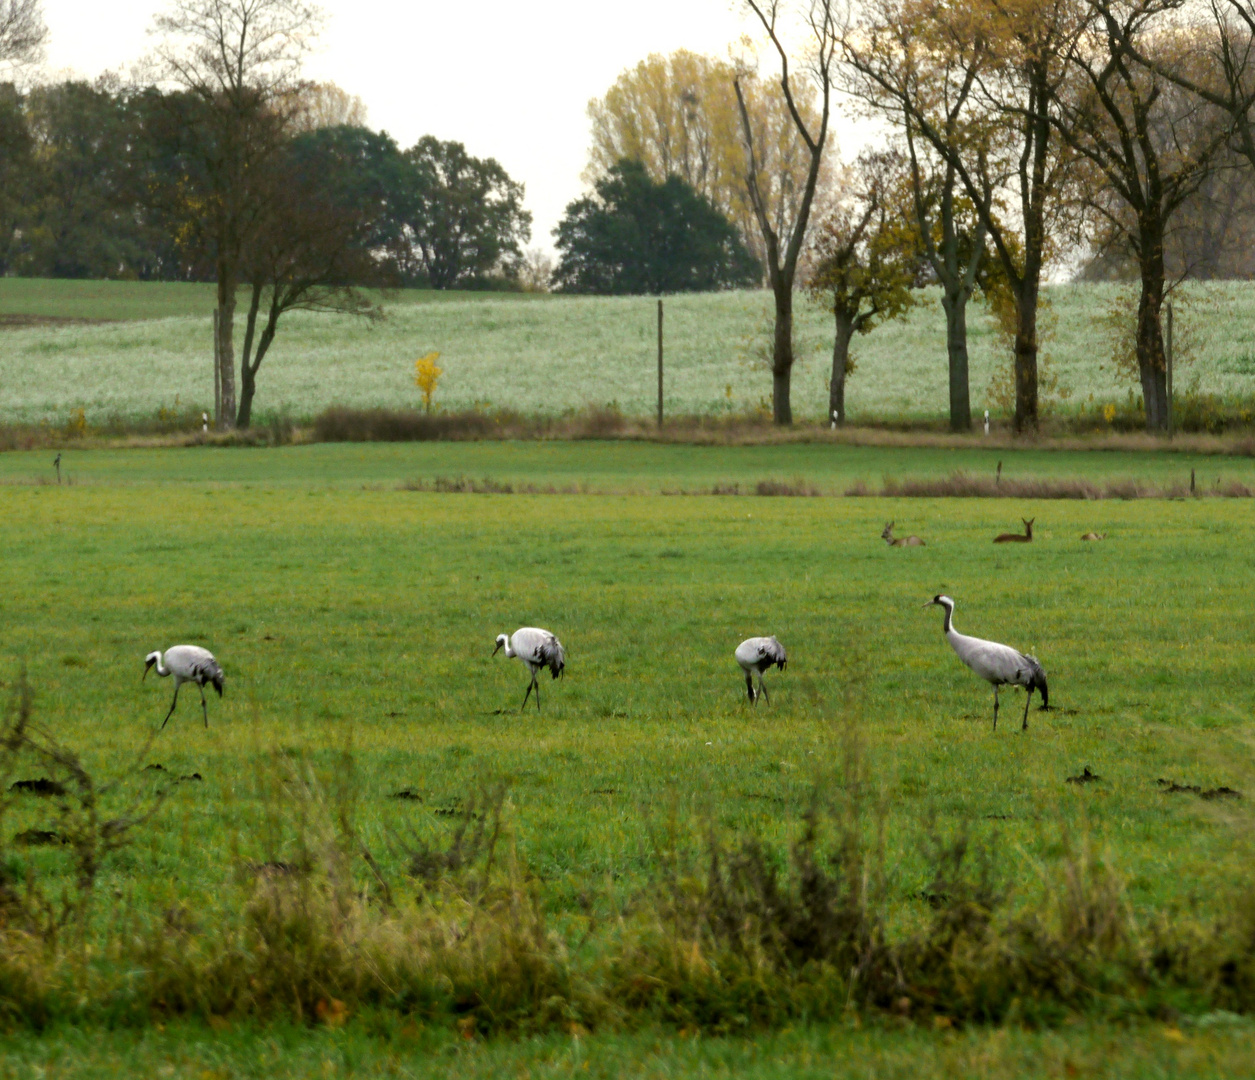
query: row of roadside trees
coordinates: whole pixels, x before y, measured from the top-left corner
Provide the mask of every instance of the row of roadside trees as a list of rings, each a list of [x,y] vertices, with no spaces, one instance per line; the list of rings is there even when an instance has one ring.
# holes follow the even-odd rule
[[[594,178],[619,157],[633,157],[657,175],[675,171],[718,203],[750,240],[774,292],[773,405],[776,422],[791,422],[792,293],[804,281],[831,304],[836,321],[832,406],[841,420],[848,340],[910,306],[912,285],[939,284],[946,318],[952,428],[970,429],[965,307],[983,292],[1004,319],[1014,343],[1015,428],[1030,429],[1038,424],[1038,322],[1043,278],[1052,261],[1081,253],[1095,271],[1131,275],[1139,284],[1135,358],[1150,431],[1167,425],[1166,371],[1161,311],[1174,283],[1192,273],[1244,272],[1249,254],[1221,255],[1225,232],[1249,239],[1255,162],[1255,4],[1250,0],[873,0],[847,7],[836,0],[742,0],[760,35],[762,64],[750,53],[726,62],[684,54],[645,61],[590,107],[594,138],[589,171]],[[883,145],[844,171],[831,167],[831,116],[837,103],[880,124]]]

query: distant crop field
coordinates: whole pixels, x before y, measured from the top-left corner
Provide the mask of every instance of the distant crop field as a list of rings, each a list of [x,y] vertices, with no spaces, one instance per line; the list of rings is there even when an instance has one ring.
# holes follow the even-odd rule
[[[414,359],[436,349],[444,372],[434,399],[439,409],[508,408],[541,415],[608,405],[631,415],[651,415],[656,402],[656,303],[654,299],[406,292],[383,299],[388,318],[373,326],[346,318],[299,313],[287,317],[259,376],[258,415],[281,413],[305,419],[329,405],[405,407],[420,403],[412,380]],[[0,367],[0,421],[63,423],[71,411],[83,407],[89,420],[154,415],[159,409],[210,408],[212,286],[2,279],[0,288]],[[670,413],[741,414],[766,407],[771,393],[766,363],[771,305],[766,292],[667,297],[665,304],[666,409]],[[932,296],[903,322],[888,324],[855,342],[856,367],[847,388],[849,419],[944,417],[947,407],[945,336],[939,303]],[[1219,284],[1196,287],[1195,301],[1179,310],[1178,338],[1194,359],[1178,371],[1177,388],[1239,397],[1255,397],[1255,285]],[[1049,407],[1072,409],[1125,400],[1134,387],[1115,372],[1101,319],[1117,294],[1117,285],[1072,285],[1049,288],[1051,331],[1043,349],[1059,385]],[[799,296],[793,401],[799,418],[819,419],[826,410],[831,341],[828,315]],[[1005,344],[981,306],[974,304],[969,314],[973,408],[1000,413],[989,387],[996,369],[1010,363]],[[21,326],[15,316],[118,321]]]

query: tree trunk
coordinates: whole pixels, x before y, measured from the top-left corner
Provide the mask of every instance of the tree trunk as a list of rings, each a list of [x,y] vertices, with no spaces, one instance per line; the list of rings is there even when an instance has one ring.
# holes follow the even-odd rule
[[[220,256],[217,267],[217,299],[219,316],[218,359],[222,395],[221,426],[228,428],[234,426],[236,407],[234,368],[233,324],[236,301],[236,268],[229,259]]]
[[[966,306],[971,293],[961,285],[955,288],[947,287],[943,290],[942,302],[946,318],[949,380],[950,429],[955,432],[968,432],[971,427],[971,416],[968,351],[966,329]]]
[[[1036,429],[1038,425],[1038,372],[1037,357],[1038,351],[1037,332],[1038,287],[1035,280],[1025,281],[1016,296],[1017,318],[1014,365],[1016,396],[1014,429],[1017,433]]]
[[[1166,363],[1160,317],[1164,288],[1164,271],[1162,233],[1152,225],[1142,225],[1141,290],[1138,309],[1137,342],[1137,359],[1146,417],[1146,430],[1151,433],[1166,431],[1168,419],[1166,373]]]
[[[236,425],[238,429],[247,429],[251,422],[251,408],[255,393],[255,383],[256,365],[250,363],[257,319],[263,287],[255,282],[252,286],[243,347],[241,357],[241,383],[239,404]]]
[[[835,332],[828,412],[830,421],[834,422],[839,426],[844,426],[846,422],[846,411],[844,399],[845,383],[849,359],[849,346],[855,330],[853,321],[842,311],[834,311],[835,321]]]
[[[772,365],[773,379],[773,420],[778,425],[791,425],[793,421],[790,396],[791,386],[791,370],[794,361],[792,331],[793,327],[792,296],[792,281],[778,280],[773,290],[775,299],[775,320]]]

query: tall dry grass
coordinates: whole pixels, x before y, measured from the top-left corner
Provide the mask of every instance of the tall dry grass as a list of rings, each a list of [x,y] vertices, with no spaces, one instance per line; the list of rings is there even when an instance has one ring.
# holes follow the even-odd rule
[[[295,857],[240,864],[211,906],[133,909],[93,925],[87,903],[72,903],[56,932],[23,915],[22,889],[49,898],[56,884],[32,869],[26,882],[5,881],[0,896],[0,1017],[10,1026],[36,1028],[57,1020],[144,1024],[175,1016],[339,1024],[358,1014],[383,1010],[459,1026],[466,1034],[668,1025],[726,1033],[869,1011],[932,1023],[1057,1022],[1079,1015],[1174,1017],[1181,1011],[1255,1011],[1255,889],[1237,880],[1223,919],[1206,921],[1174,913],[1134,913],[1120,873],[1087,838],[1060,830],[1058,859],[1043,870],[1041,891],[1021,894],[1004,869],[1011,861],[995,837],[979,840],[966,828],[923,830],[918,843],[927,872],[915,899],[919,918],[902,925],[882,828],[885,813],[867,777],[854,721],[845,718],[845,754],[832,778],[817,781],[794,840],[782,849],[749,832],[726,832],[709,815],[653,822],[654,858],[648,883],[625,901],[607,892],[557,921],[547,913],[543,889],[514,848],[505,787],[490,787],[463,802],[464,818],[441,844],[412,834],[398,839],[405,869],[389,881],[356,826],[352,755],[338,762],[332,791],[288,751],[272,756],[274,840]],[[0,756],[36,752],[29,702],[20,692],[0,743]],[[67,765],[68,787],[96,792],[100,787]],[[73,888],[89,902],[96,876],[73,876]],[[141,830],[151,818],[132,814],[125,830]],[[103,843],[111,826],[102,822],[94,835]]]

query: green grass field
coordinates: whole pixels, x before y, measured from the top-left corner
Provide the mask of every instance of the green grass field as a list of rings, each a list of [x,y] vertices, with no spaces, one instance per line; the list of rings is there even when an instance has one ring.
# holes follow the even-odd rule
[[[307,418],[329,405],[403,407],[420,401],[412,380],[414,359],[438,349],[444,371],[435,400],[443,409],[508,408],[535,415],[611,405],[634,417],[653,414],[656,391],[656,310],[652,297],[604,298],[406,291],[383,299],[388,318],[372,326],[346,318],[298,313],[288,316],[258,378],[257,412]],[[0,315],[109,320],[97,323],[0,327],[0,421],[64,423],[73,409],[84,408],[89,419],[152,417],[160,409],[210,408],[212,286],[156,283],[47,281],[0,278]],[[666,410],[674,414],[742,414],[762,409],[771,396],[764,358],[770,335],[769,296],[761,291],[674,297],[666,299]],[[900,323],[888,324],[854,343],[857,366],[846,389],[850,420],[944,417],[947,407],[944,322],[934,296]],[[1197,286],[1195,301],[1180,308],[1176,338],[1195,360],[1178,371],[1177,388],[1244,398],[1255,396],[1255,288],[1241,282]],[[1118,291],[1114,285],[1067,285],[1047,289],[1054,329],[1043,348],[1063,392],[1048,407],[1069,409],[1125,400],[1133,385],[1115,375],[1101,318]],[[825,415],[832,339],[829,315],[798,295],[793,402],[799,419]],[[1001,415],[988,390],[995,369],[1009,363],[1009,353],[983,309],[974,304],[969,316],[972,407]]]
[[[170,682],[140,679],[145,652],[186,640],[211,647],[227,671],[226,697],[211,698],[207,731],[192,687],[147,760],[204,782],[182,785],[138,842],[107,865],[101,891],[143,914],[183,903],[212,920],[244,864],[295,857],[275,756],[307,762],[329,791],[346,781],[341,754],[351,749],[358,828],[389,875],[404,877],[397,835],[447,836],[452,815],[487,781],[508,781],[510,831],[546,908],[561,921],[589,894],[627,902],[648,882],[656,856],[650,834],[671,818],[788,841],[816,783],[832,782],[853,717],[885,828],[889,892],[898,925],[911,927],[927,914],[919,840],[930,827],[999,838],[1003,873],[1026,905],[1042,893],[1059,852],[1082,836],[1120,871],[1134,912],[1220,915],[1250,874],[1252,678],[1255,515],[1248,500],[1053,502],[942,499],[665,497],[662,489],[798,475],[834,491],[852,479],[990,468],[990,454],[791,445],[765,448],[499,443],[267,449],[116,450],[66,454],[70,487],[23,483],[49,470],[46,454],[0,454],[1,680],[10,687],[23,663],[36,690],[36,714],[103,776],[126,767],[167,710]],[[831,1075],[834,1045],[854,1075],[1019,1075],[1035,1057],[1105,1075],[1228,1075],[1251,1054],[1251,1027],[1240,1024],[1167,1038],[1157,1029],[1049,1034],[881,1035],[834,1031],[689,1046],[668,1036],[600,1039],[600,1075],[615,1061],[637,1074]],[[7,1072],[106,1075],[173,1061],[230,1074],[264,1044],[275,1076],[316,1072],[408,1075],[404,1050],[382,1048],[352,1025],[344,1037],[248,1034],[214,1051],[196,1036],[119,1035],[87,1047],[70,1037],[0,1043]],[[942,636],[940,612],[920,605],[942,590],[958,599],[957,627],[1035,651],[1049,673],[1053,712],[1030,711],[1028,732],[1018,731],[1022,696],[1005,692],[1003,719],[991,732],[991,692],[959,663]],[[1251,481],[1248,458],[1006,452],[1007,473],[1160,479],[1193,467]],[[463,1051],[435,1030],[436,1075],[489,1075],[506,1068],[556,1076],[579,1071],[580,1044],[560,1039]],[[491,656],[494,635],[528,623],[553,628],[568,648],[567,678],[543,684],[543,712],[517,710],[527,681],[518,663]],[[731,650],[745,635],[775,632],[789,649],[789,669],[767,675],[772,703],[749,708]],[[460,474],[567,486],[609,494],[475,495],[399,490],[398,481]],[[1246,799],[1210,801],[1161,791],[1158,779],[1241,790]],[[61,872],[56,850],[10,848],[10,866]],[[887,518],[928,540],[924,549],[888,549],[877,537]],[[1020,517],[1037,517],[1033,545],[992,546]],[[27,800],[11,828],[46,825],[39,800]],[[1103,779],[1086,787],[1065,782],[1088,766]],[[1102,545],[1078,540],[1090,528],[1109,534]],[[422,801],[390,797],[409,787]]]
[[[959,472],[992,477],[1001,461],[1006,479],[1079,479],[1094,482],[1139,480],[1155,487],[1187,482],[1192,469],[1202,490],[1235,480],[1255,487],[1255,458],[1187,452],[1079,451],[1032,448],[901,449],[816,443],[739,446],[666,445],[641,441],[438,442],[403,444],[321,444],[272,448],[208,447],[106,451],[69,449],[62,452],[64,479],[80,485],[183,485],[345,488],[424,482],[457,477],[596,494],[661,494],[667,492],[706,492],[716,485],[751,489],[758,481],[801,481],[826,494],[840,494],[861,481],[876,490],[885,477],[943,478]],[[19,484],[55,481],[50,450],[0,453],[0,483]],[[992,511],[1015,520],[1014,507]]]
[[[632,1036],[557,1037],[472,1042],[410,1024],[368,1031],[357,1025],[338,1031],[173,1026],[162,1032],[105,1032],[58,1029],[37,1037],[0,1038],[0,1066],[7,1075],[91,1078],[170,1075],[220,1078],[431,1077],[450,1080],[511,1075],[548,1080],[567,1078],[670,1080],[680,1077],[743,1077],[755,1080],[914,1080],[917,1076],[1003,1078],[1081,1076],[1114,1080],[1156,1080],[1183,1077],[1225,1080],[1250,1076],[1255,1049],[1255,1029],[1246,1021],[1224,1018],[1225,1022],[1182,1030],[1169,1025],[1081,1026],[1062,1033],[1000,1029],[941,1034],[893,1027],[865,1031],[830,1027],[766,1034],[754,1039],[676,1038],[666,1031]]]

